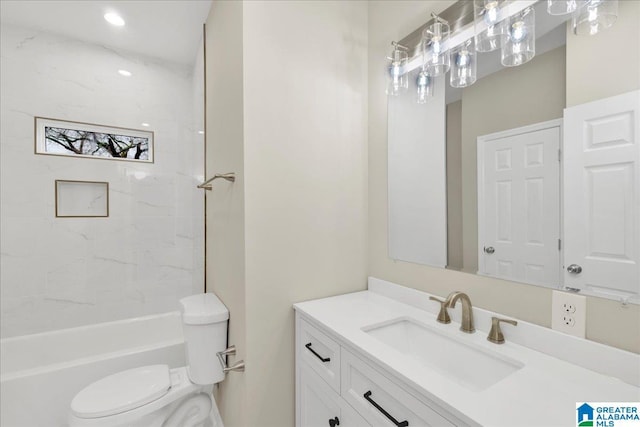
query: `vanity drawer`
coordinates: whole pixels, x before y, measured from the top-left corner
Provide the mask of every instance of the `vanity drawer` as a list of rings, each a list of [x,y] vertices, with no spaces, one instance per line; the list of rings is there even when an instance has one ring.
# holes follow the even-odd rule
[[[322,332],[304,320],[299,318],[299,333],[297,343],[298,351],[300,358],[308,364],[310,368],[318,374],[323,379],[338,393],[340,392],[340,382],[341,354],[339,344]]]
[[[341,396],[353,407],[371,424],[377,426],[404,427],[417,427],[434,426],[443,427],[455,425],[437,412],[407,392],[361,360],[343,348],[342,353],[342,365]]]
[[[369,423],[365,420],[347,403],[324,381],[303,362],[299,368],[297,420],[297,427],[324,427],[328,426],[353,427],[371,427]]]

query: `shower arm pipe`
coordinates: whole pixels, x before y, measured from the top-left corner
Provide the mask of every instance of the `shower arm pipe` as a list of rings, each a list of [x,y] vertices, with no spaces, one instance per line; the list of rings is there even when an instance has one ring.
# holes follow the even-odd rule
[[[215,175],[211,178],[198,185],[197,188],[199,188],[211,191],[212,189],[212,182],[217,179],[223,179],[230,182],[235,182],[235,173],[233,172],[229,172],[231,173],[217,174]]]

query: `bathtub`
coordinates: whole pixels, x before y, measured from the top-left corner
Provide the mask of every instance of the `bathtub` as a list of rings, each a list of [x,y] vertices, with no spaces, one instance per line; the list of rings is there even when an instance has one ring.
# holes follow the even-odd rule
[[[149,364],[165,363],[172,368],[184,365],[184,344],[179,311],[163,314],[98,324],[0,340],[0,427],[47,427],[66,426],[69,404],[74,395],[88,384],[110,374],[123,370]]]

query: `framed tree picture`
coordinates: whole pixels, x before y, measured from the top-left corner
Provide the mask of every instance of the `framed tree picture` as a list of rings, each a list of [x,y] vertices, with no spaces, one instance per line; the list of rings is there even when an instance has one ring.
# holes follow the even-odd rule
[[[39,154],[133,161],[153,163],[153,143],[154,135],[152,131],[147,131],[117,127],[36,117],[35,122],[35,153]]]

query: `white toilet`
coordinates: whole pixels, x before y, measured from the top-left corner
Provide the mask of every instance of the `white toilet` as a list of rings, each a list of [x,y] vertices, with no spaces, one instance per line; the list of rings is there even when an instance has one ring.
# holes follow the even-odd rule
[[[73,427],[115,427],[119,426],[160,427],[223,427],[215,401],[212,396],[213,384],[223,381],[225,374],[216,354],[226,349],[228,310],[214,294],[206,293],[180,299],[185,345],[186,366],[170,370],[167,365],[152,365],[128,370],[106,377],[91,384],[79,392],[71,402],[69,424]]]

